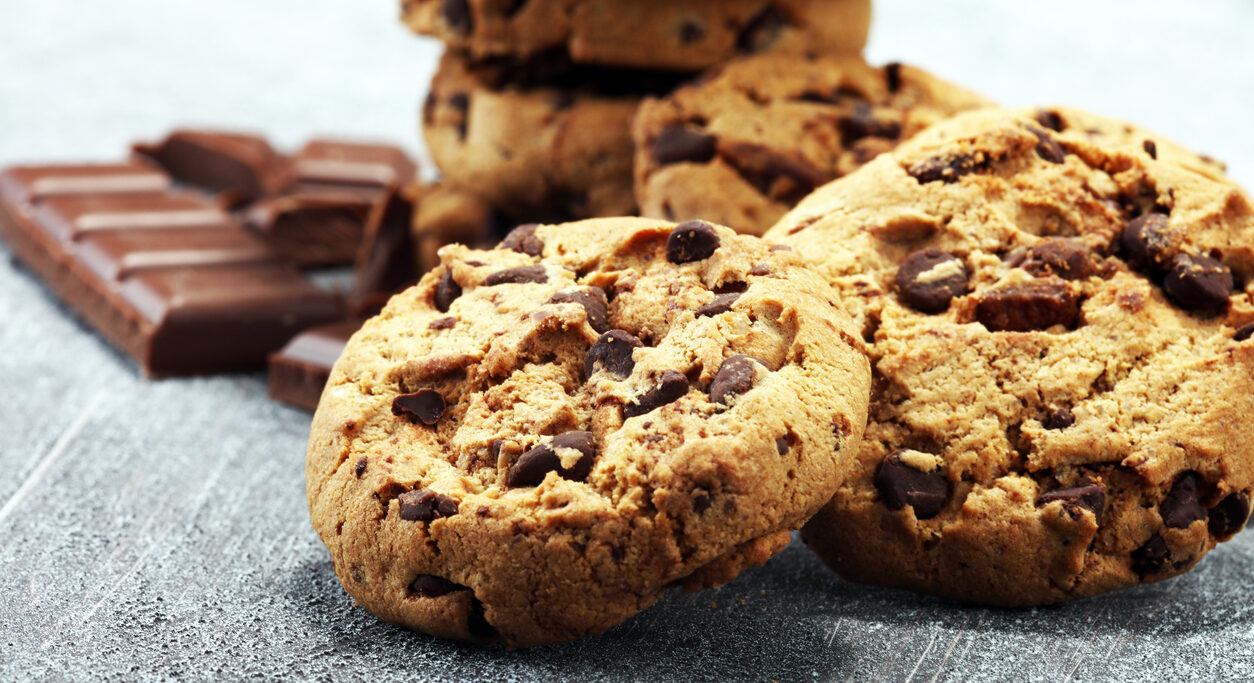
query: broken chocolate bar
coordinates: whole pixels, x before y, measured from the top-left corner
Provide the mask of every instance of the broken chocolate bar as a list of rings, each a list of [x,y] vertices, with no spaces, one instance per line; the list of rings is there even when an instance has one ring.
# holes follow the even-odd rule
[[[316,327],[306,331],[295,337],[278,352],[271,354],[269,362],[269,395],[274,400],[312,411],[316,408],[332,367],[342,352],[351,336],[361,326],[361,321],[357,320]]]

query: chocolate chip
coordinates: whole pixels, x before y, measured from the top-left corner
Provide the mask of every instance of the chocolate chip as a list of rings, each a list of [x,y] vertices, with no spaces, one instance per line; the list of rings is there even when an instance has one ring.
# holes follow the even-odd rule
[[[1070,427],[1075,423],[1075,418],[1071,411],[1066,408],[1060,408],[1053,411],[1044,422],[1045,429],[1056,430],[1066,429]]]
[[[1198,473],[1190,471],[1179,475],[1173,483],[1171,490],[1159,505],[1159,513],[1165,526],[1169,528],[1185,528],[1196,521],[1206,519],[1208,514],[1200,501],[1202,479]]]
[[[505,16],[508,18],[515,16],[519,12],[528,4],[529,0],[510,0],[509,4],[505,9]]]
[[[1233,336],[1234,341],[1239,342],[1247,340],[1254,336],[1254,322],[1245,325],[1237,329]]]
[[[1097,273],[1097,269],[1092,260],[1089,250],[1083,245],[1073,240],[1062,238],[1048,238],[1031,247],[1021,263],[1015,264],[1037,277],[1056,275],[1067,280],[1083,279]]]
[[[1250,496],[1245,492],[1237,492],[1229,495],[1208,511],[1208,528],[1212,536],[1224,541],[1243,529],[1250,514]]]
[[[452,582],[445,578],[430,574],[419,574],[411,583],[408,588],[408,593],[410,597],[429,598],[440,597],[457,591],[469,590],[469,588]]]
[[[719,146],[719,154],[742,178],[764,196],[785,203],[796,203],[818,186],[830,180],[828,173],[798,155],[781,153],[774,148],[761,144],[742,142],[730,142]]]
[[[913,468],[900,460],[902,451],[898,450],[889,455],[879,466],[874,478],[874,483],[889,509],[899,510],[908,505],[913,508],[916,518],[922,520],[933,518],[942,510],[949,496],[949,483],[940,471],[922,472]]]
[[[753,387],[759,361],[747,355],[735,355],[723,361],[709,386],[709,395],[712,402],[726,406],[730,406],[733,399],[750,391]]]
[[[746,25],[737,38],[736,45],[739,51],[745,53],[757,53],[765,50],[775,43],[782,32],[792,24],[792,20],[773,5],[768,5]]]
[[[961,177],[987,167],[986,162],[978,161],[972,156],[960,154],[955,155],[951,154],[934,157],[914,164],[909,167],[908,173],[921,184],[938,181],[949,183],[957,182]]]
[[[473,16],[468,0],[442,0],[442,12],[445,22],[449,28],[460,34],[468,34],[473,27]]]
[[[662,130],[655,139],[651,147],[652,158],[660,165],[668,165],[681,162],[706,163],[713,159],[717,150],[717,137],[687,125],[672,125]]]
[[[548,279],[546,269],[543,265],[533,265],[506,269],[489,274],[483,281],[484,286],[496,286],[506,284],[546,283]]]
[[[1095,483],[1082,486],[1054,490],[1042,494],[1036,501],[1036,506],[1041,507],[1055,501],[1061,501],[1064,508],[1074,517],[1079,517],[1081,509],[1090,511],[1095,515],[1098,525],[1102,520],[1106,495],[1106,487],[1099,483]]]
[[[1157,160],[1157,148],[1156,143],[1152,140],[1146,139],[1143,143],[1143,148],[1145,151],[1152,159]]]
[[[573,303],[581,305],[585,311],[588,324],[598,333],[603,333],[609,330],[608,311],[608,302],[604,290],[596,287],[567,292],[560,292],[552,296],[548,303]]]
[[[883,121],[875,117],[870,107],[864,103],[859,103],[851,113],[837,120],[837,127],[841,135],[842,146],[850,147],[858,141],[869,137],[873,137],[892,140],[898,138],[901,133],[901,126],[899,122],[893,121]]]
[[[422,115],[424,124],[431,126],[434,121],[435,109],[438,104],[438,98],[434,92],[429,92],[424,100],[422,107]]]
[[[467,138],[469,121],[468,114],[470,106],[470,99],[467,93],[458,92],[450,96],[448,103],[451,108],[457,111],[459,118],[457,122],[457,128],[459,139],[463,141]]]
[[[468,631],[472,637],[483,639],[494,638],[496,635],[496,631],[486,619],[484,606],[482,602],[476,598],[472,602],[470,611],[468,617]]]
[[[1144,575],[1158,573],[1164,569],[1169,555],[1169,550],[1163,538],[1156,533],[1143,545],[1131,553],[1131,567],[1137,574]]]
[[[1060,133],[1064,128],[1064,123],[1061,117],[1057,112],[1046,110],[1039,110],[1036,115],[1036,121],[1046,128]]]
[[[575,481],[584,481],[591,470],[596,453],[596,442],[591,432],[583,431],[570,431],[554,437],[549,443],[543,443],[523,453],[508,471],[508,486],[513,487],[538,486],[549,472],[557,472],[561,477]],[[576,449],[582,455],[570,469],[563,468],[557,451],[564,448]]]
[[[1061,164],[1065,161],[1066,152],[1058,142],[1049,134],[1043,130],[1032,126],[1028,126],[1029,130],[1038,138],[1038,143],[1034,149],[1040,157],[1052,163]]]
[[[925,313],[939,313],[947,310],[953,298],[965,294],[968,287],[968,274],[961,260],[949,253],[935,248],[929,248],[911,253],[902,263],[896,274],[896,283],[901,300],[910,307]]]
[[[681,373],[669,369],[660,376],[658,385],[639,397],[635,401],[624,406],[623,410],[625,419],[646,414],[656,409],[674,402],[688,393],[689,385],[687,378]]]
[[[902,64],[898,62],[892,62],[885,65],[884,69],[886,86],[890,93],[896,93],[901,89],[902,83]]]
[[[673,230],[668,238],[666,246],[666,258],[673,263],[680,264],[707,259],[718,249],[721,243],[716,231],[712,225],[704,221],[694,220],[679,225]]]
[[[740,293],[733,292],[716,296],[713,300],[699,307],[695,312],[696,317],[705,317],[714,316],[731,311],[732,305],[741,297]]]
[[[629,376],[634,368],[633,350],[643,346],[640,340],[626,331],[615,329],[601,335],[585,356],[584,368],[586,377],[592,377],[598,362],[604,370],[621,379]]]
[[[702,514],[711,507],[712,501],[708,493],[702,492],[693,496],[692,501],[693,510],[698,514]]]
[[[462,287],[454,280],[451,269],[446,271],[438,280],[434,294],[434,303],[436,308],[441,312],[447,312],[451,306],[452,302],[462,295],[463,291]]]
[[[1121,233],[1121,242],[1128,260],[1133,266],[1143,270],[1155,271],[1165,269],[1173,247],[1173,234],[1169,227],[1167,217],[1158,213],[1148,213],[1131,220]]]
[[[368,464],[368,458],[365,456],[361,456],[356,462],[354,468],[355,477],[360,479],[366,471]]]
[[[541,256],[545,244],[534,234],[540,225],[532,223],[516,226],[502,241],[499,246],[532,256]]]
[[[413,521],[430,522],[439,517],[451,517],[458,512],[458,504],[454,499],[427,489],[417,489],[400,494],[397,498],[400,508],[400,516],[402,520]]]
[[[1218,260],[1205,256],[1177,253],[1172,261],[1172,267],[1164,279],[1163,288],[1167,295],[1178,305],[1186,310],[1207,313],[1219,313],[1225,311],[1234,288],[1234,280],[1230,269]]]
[[[434,330],[445,330],[454,327],[457,321],[456,317],[449,316],[440,318],[433,321],[429,324],[429,329]]]
[[[685,46],[699,41],[705,36],[706,32],[702,25],[692,20],[685,20],[680,23],[677,32],[680,44]]]
[[[786,436],[782,436],[775,439],[777,450],[780,455],[785,455],[789,451],[791,446],[790,439]]]
[[[445,398],[438,392],[431,389],[423,389],[414,393],[397,396],[394,400],[392,406],[393,415],[407,417],[412,422],[417,421],[429,426],[435,425],[444,414],[446,407]]]
[[[741,280],[729,280],[718,285],[712,290],[718,295],[735,293],[742,294],[748,289],[748,283]]]
[[[1047,329],[1058,324],[1073,329],[1079,320],[1080,310],[1079,301],[1064,284],[1058,282],[1040,281],[986,292],[981,297],[977,305],[976,318],[990,331],[1003,331],[1022,332]]]

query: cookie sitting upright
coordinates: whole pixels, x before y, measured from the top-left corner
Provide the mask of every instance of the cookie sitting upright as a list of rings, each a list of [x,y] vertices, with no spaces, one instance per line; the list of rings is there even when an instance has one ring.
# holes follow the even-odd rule
[[[314,420],[306,464],[311,516],[351,596],[383,618],[443,637],[518,645],[558,642],[603,631],[653,603],[669,583],[698,589],[725,581],[783,548],[794,530],[828,499],[852,460],[864,421],[870,374],[859,338],[832,300],[829,288],[787,251],[706,223],[672,224],[643,219],[610,219],[555,226],[521,226],[494,251],[447,247],[440,265],[417,286],[399,295],[354,338],[336,366]]]

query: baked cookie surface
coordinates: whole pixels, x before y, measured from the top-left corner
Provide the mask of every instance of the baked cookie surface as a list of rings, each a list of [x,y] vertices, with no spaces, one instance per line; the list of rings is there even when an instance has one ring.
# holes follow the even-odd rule
[[[307,461],[307,491],[314,527],[328,547],[338,576],[349,594],[381,618],[442,637],[519,646],[558,642],[603,631],[655,602],[668,584],[698,589],[724,582],[782,549],[794,530],[828,500],[853,458],[865,419],[870,377],[861,339],[833,301],[831,290],[790,252],[700,221],[682,225],[626,217],[553,226],[521,226],[493,251],[447,246],[439,266],[363,326],[336,364],[313,421]]]
[[[935,122],[961,111],[989,104],[983,98],[912,67],[894,64],[877,69],[858,57],[810,57],[769,54],[736,60],[660,99],[646,98],[634,122],[636,197],[643,215],[679,221],[700,218],[724,224],[749,234],[762,234],[808,193],[827,182],[847,174]]]
[[[401,0],[402,20],[416,32],[439,38],[442,42],[477,57],[525,57],[550,50],[564,54],[576,62],[651,69],[698,71],[739,55],[772,50],[794,53],[817,51],[859,53],[867,41],[871,13],[870,0],[648,0],[637,2],[603,0]]]
[[[1205,553],[1240,530],[1246,522],[1254,473],[1254,221],[1250,200],[1215,164],[1132,126],[1074,110],[985,110],[958,115],[806,199],[766,235],[792,247],[837,289],[868,340],[874,374],[870,417],[854,474],[803,531],[803,537],[834,570],[852,580],[917,590],[965,601],[1004,605],[1049,604],[1167,578],[1191,568]]]

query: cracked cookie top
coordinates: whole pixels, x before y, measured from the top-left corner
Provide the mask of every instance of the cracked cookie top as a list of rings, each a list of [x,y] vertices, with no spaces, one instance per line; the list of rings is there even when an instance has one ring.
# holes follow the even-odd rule
[[[607,629],[653,602],[666,585],[678,582],[692,588],[717,584],[766,559],[830,496],[858,447],[870,380],[861,338],[837,306],[831,290],[789,251],[702,221],[676,225],[645,219],[603,219],[563,225],[519,227],[494,251],[446,246],[439,266],[355,334],[332,374],[314,421],[306,467],[311,514],[349,594],[380,616],[439,636],[522,645],[557,642]]]
[[[1244,527],[1254,478],[1254,304],[1254,212],[1249,197],[1224,176],[1221,166],[1136,127],[1073,110],[991,110],[961,114],[807,198],[766,235],[797,250],[837,289],[868,342],[874,377],[869,421],[857,471],[803,533],[829,564],[850,578],[993,604],[1052,603],[1172,576],[1191,567],[1206,552]]]

